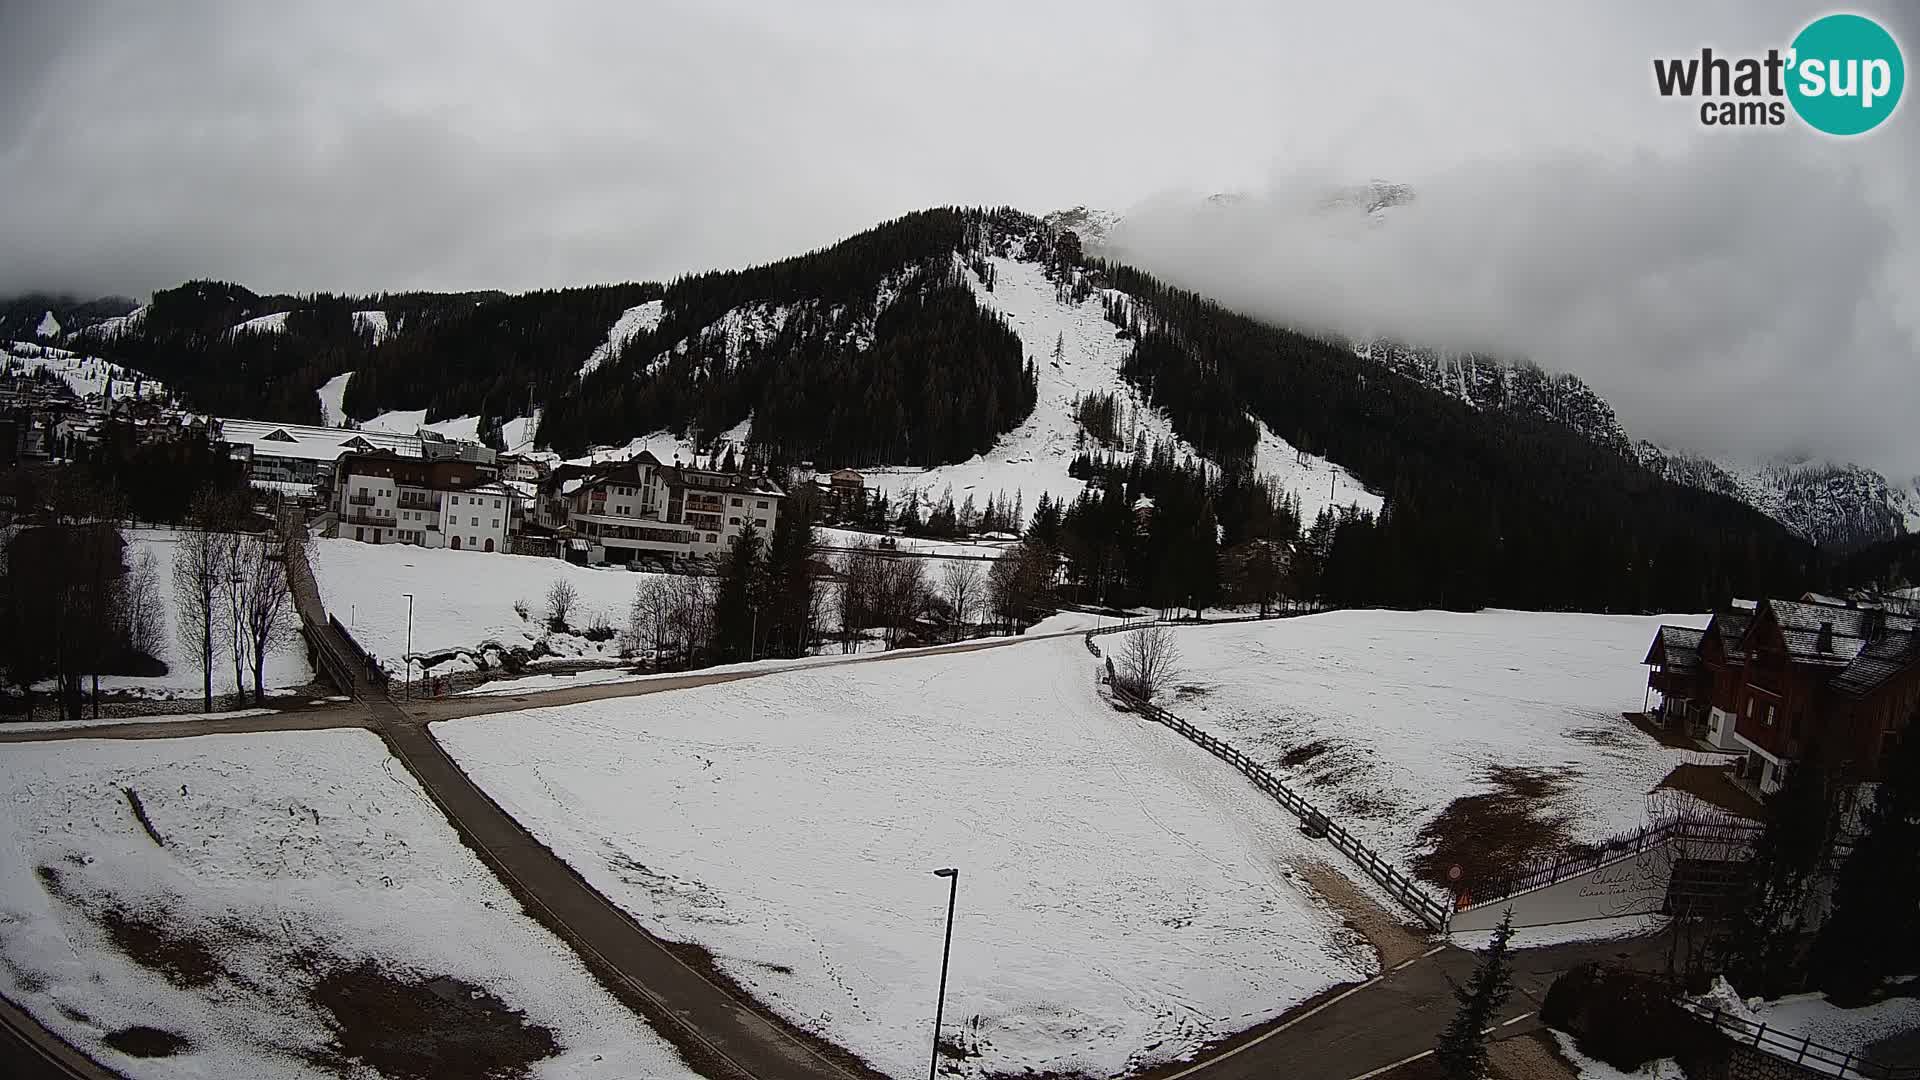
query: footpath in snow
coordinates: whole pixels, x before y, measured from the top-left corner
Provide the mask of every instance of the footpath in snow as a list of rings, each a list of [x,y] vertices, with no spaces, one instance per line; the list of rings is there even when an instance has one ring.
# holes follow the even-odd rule
[[[1107,1075],[1188,1055],[1205,1043],[1256,1024],[1334,984],[1366,977],[1375,967],[1370,950],[1293,877],[1302,842],[1294,826],[1236,773],[1145,721],[1113,710],[1093,692],[1093,663],[1077,636],[984,651],[821,667],[661,694],[439,723],[432,730],[470,776],[524,825],[650,931],[709,949],[720,967],[780,1014],[849,1048],[891,1076],[924,1069],[947,895],[934,867],[961,868],[947,1022],[965,1074],[1057,1072]]]

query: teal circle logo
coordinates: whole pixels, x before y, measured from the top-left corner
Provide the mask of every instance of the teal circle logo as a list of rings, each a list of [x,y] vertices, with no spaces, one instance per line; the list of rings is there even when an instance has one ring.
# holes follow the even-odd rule
[[[1883,122],[1897,107],[1904,85],[1904,63],[1896,40],[1875,21],[1852,13],[1824,16],[1803,28],[1792,43],[1787,94],[1796,113],[1813,128],[1832,135],[1850,136],[1868,132]]]

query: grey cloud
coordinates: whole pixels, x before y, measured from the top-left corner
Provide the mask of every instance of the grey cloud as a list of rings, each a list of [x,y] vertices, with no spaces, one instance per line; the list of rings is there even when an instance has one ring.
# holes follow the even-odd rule
[[[1643,434],[1722,449],[1800,447],[1914,469],[1913,288],[1920,275],[1912,101],[1885,134],[1843,146],[1780,131],[1711,138],[1651,92],[1649,59],[1700,47],[1765,48],[1821,9],[1782,2],[1564,6],[1490,0],[1466,11],[1415,2],[1288,8],[1263,2],[1057,4],[988,0],[957,7],[854,0],[511,4],[181,2],[0,3],[0,287],[143,293],[196,275],[226,278],[271,291],[542,287],[649,278],[786,256],[912,209],[946,203],[1127,207],[1155,191],[1263,190],[1231,216],[1199,220],[1168,198],[1135,212],[1129,241],[1146,261],[1263,313],[1518,351],[1589,377]],[[1415,183],[1422,198],[1384,228],[1353,235],[1294,212],[1304,191],[1375,175]],[[1883,10],[1906,42],[1920,42],[1920,7]]]

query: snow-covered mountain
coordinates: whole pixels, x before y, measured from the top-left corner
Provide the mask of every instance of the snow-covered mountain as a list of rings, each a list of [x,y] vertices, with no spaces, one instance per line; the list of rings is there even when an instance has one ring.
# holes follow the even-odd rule
[[[825,306],[807,300],[783,305],[750,300],[675,336],[671,344],[648,336],[677,315],[665,301],[653,300],[622,312],[579,370],[583,380],[611,364],[643,381],[673,364],[697,358],[706,371],[732,372],[775,354],[787,327],[816,327],[821,335],[865,350],[891,305],[933,277],[963,283],[981,309],[996,314],[1019,339],[1021,351],[1034,367],[1036,395],[1033,411],[985,452],[964,461],[927,468],[882,465],[864,468],[869,480],[898,502],[914,495],[933,503],[950,491],[954,500],[1020,499],[1030,509],[1042,493],[1071,502],[1087,485],[1067,472],[1076,454],[1101,448],[1083,429],[1076,409],[1084,399],[1110,396],[1115,405],[1119,440],[1126,447],[1166,444],[1179,455],[1204,458],[1120,371],[1134,344],[1106,318],[1106,302],[1145,306],[1118,290],[1093,287],[1080,270],[1052,270],[1014,246],[953,253],[949,264],[911,266],[883,280],[866,303]],[[1256,420],[1255,470],[1298,498],[1303,519],[1311,522],[1322,508],[1354,506],[1377,512],[1382,500],[1340,466],[1298,450]],[[598,460],[648,449],[659,456],[694,453],[695,444],[664,430],[636,437],[623,447],[590,450],[584,459]],[[718,445],[747,443],[753,429],[750,419],[719,435]]]
[[[1575,375],[1551,372],[1525,361],[1514,362],[1470,353],[1455,353],[1379,340],[1355,344],[1355,353],[1478,408],[1553,421],[1608,447],[1627,453],[1632,443],[1608,402]]]
[[[1920,477],[1905,482],[1891,481],[1877,471],[1852,463],[1780,460],[1758,464],[1722,462],[1641,442],[1634,449],[1642,464],[1670,480],[1730,496],[1769,515],[1815,543],[1838,549],[1850,549],[1920,531]]]

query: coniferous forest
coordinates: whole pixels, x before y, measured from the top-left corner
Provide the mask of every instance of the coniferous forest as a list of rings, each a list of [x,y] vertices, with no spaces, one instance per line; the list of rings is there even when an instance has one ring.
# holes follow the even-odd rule
[[[1725,497],[1661,480],[1623,452],[1545,418],[1474,409],[1331,340],[1259,322],[1132,268],[1083,257],[1077,239],[1016,211],[948,208],[910,214],[818,251],[747,270],[694,274],[668,283],[504,293],[261,296],[233,283],[195,282],[162,293],[118,334],[86,339],[87,350],[158,376],[206,411],[316,422],[318,384],[352,370],[343,406],[356,419],[395,409],[426,409],[429,421],[478,413],[483,436],[496,436],[501,422],[543,405],[540,442],[566,455],[666,428],[701,439],[753,418],[751,460],[772,465],[928,465],[966,460],[1021,423],[1035,407],[1035,360],[1003,321],[978,303],[968,276],[993,289],[992,254],[1044,265],[1063,299],[1100,299],[1117,339],[1132,343],[1121,372],[1206,460],[1180,461],[1170,448],[1119,444],[1112,399],[1087,398],[1073,407],[1093,442],[1073,471],[1092,485],[1076,504],[1043,506],[1031,518],[1068,557],[1069,573],[1086,589],[1192,606],[1221,586],[1217,555],[1266,558],[1246,543],[1298,541],[1294,586],[1341,604],[1700,611],[1733,595],[1788,594],[1825,579],[1815,550],[1774,521]],[[1386,501],[1383,511],[1300,521],[1295,504],[1250,476],[1258,420],[1301,450],[1339,463]],[[584,362],[625,311],[657,301],[656,317],[583,374]],[[235,331],[240,322],[285,312],[284,332]],[[385,335],[354,312],[384,312]]]

